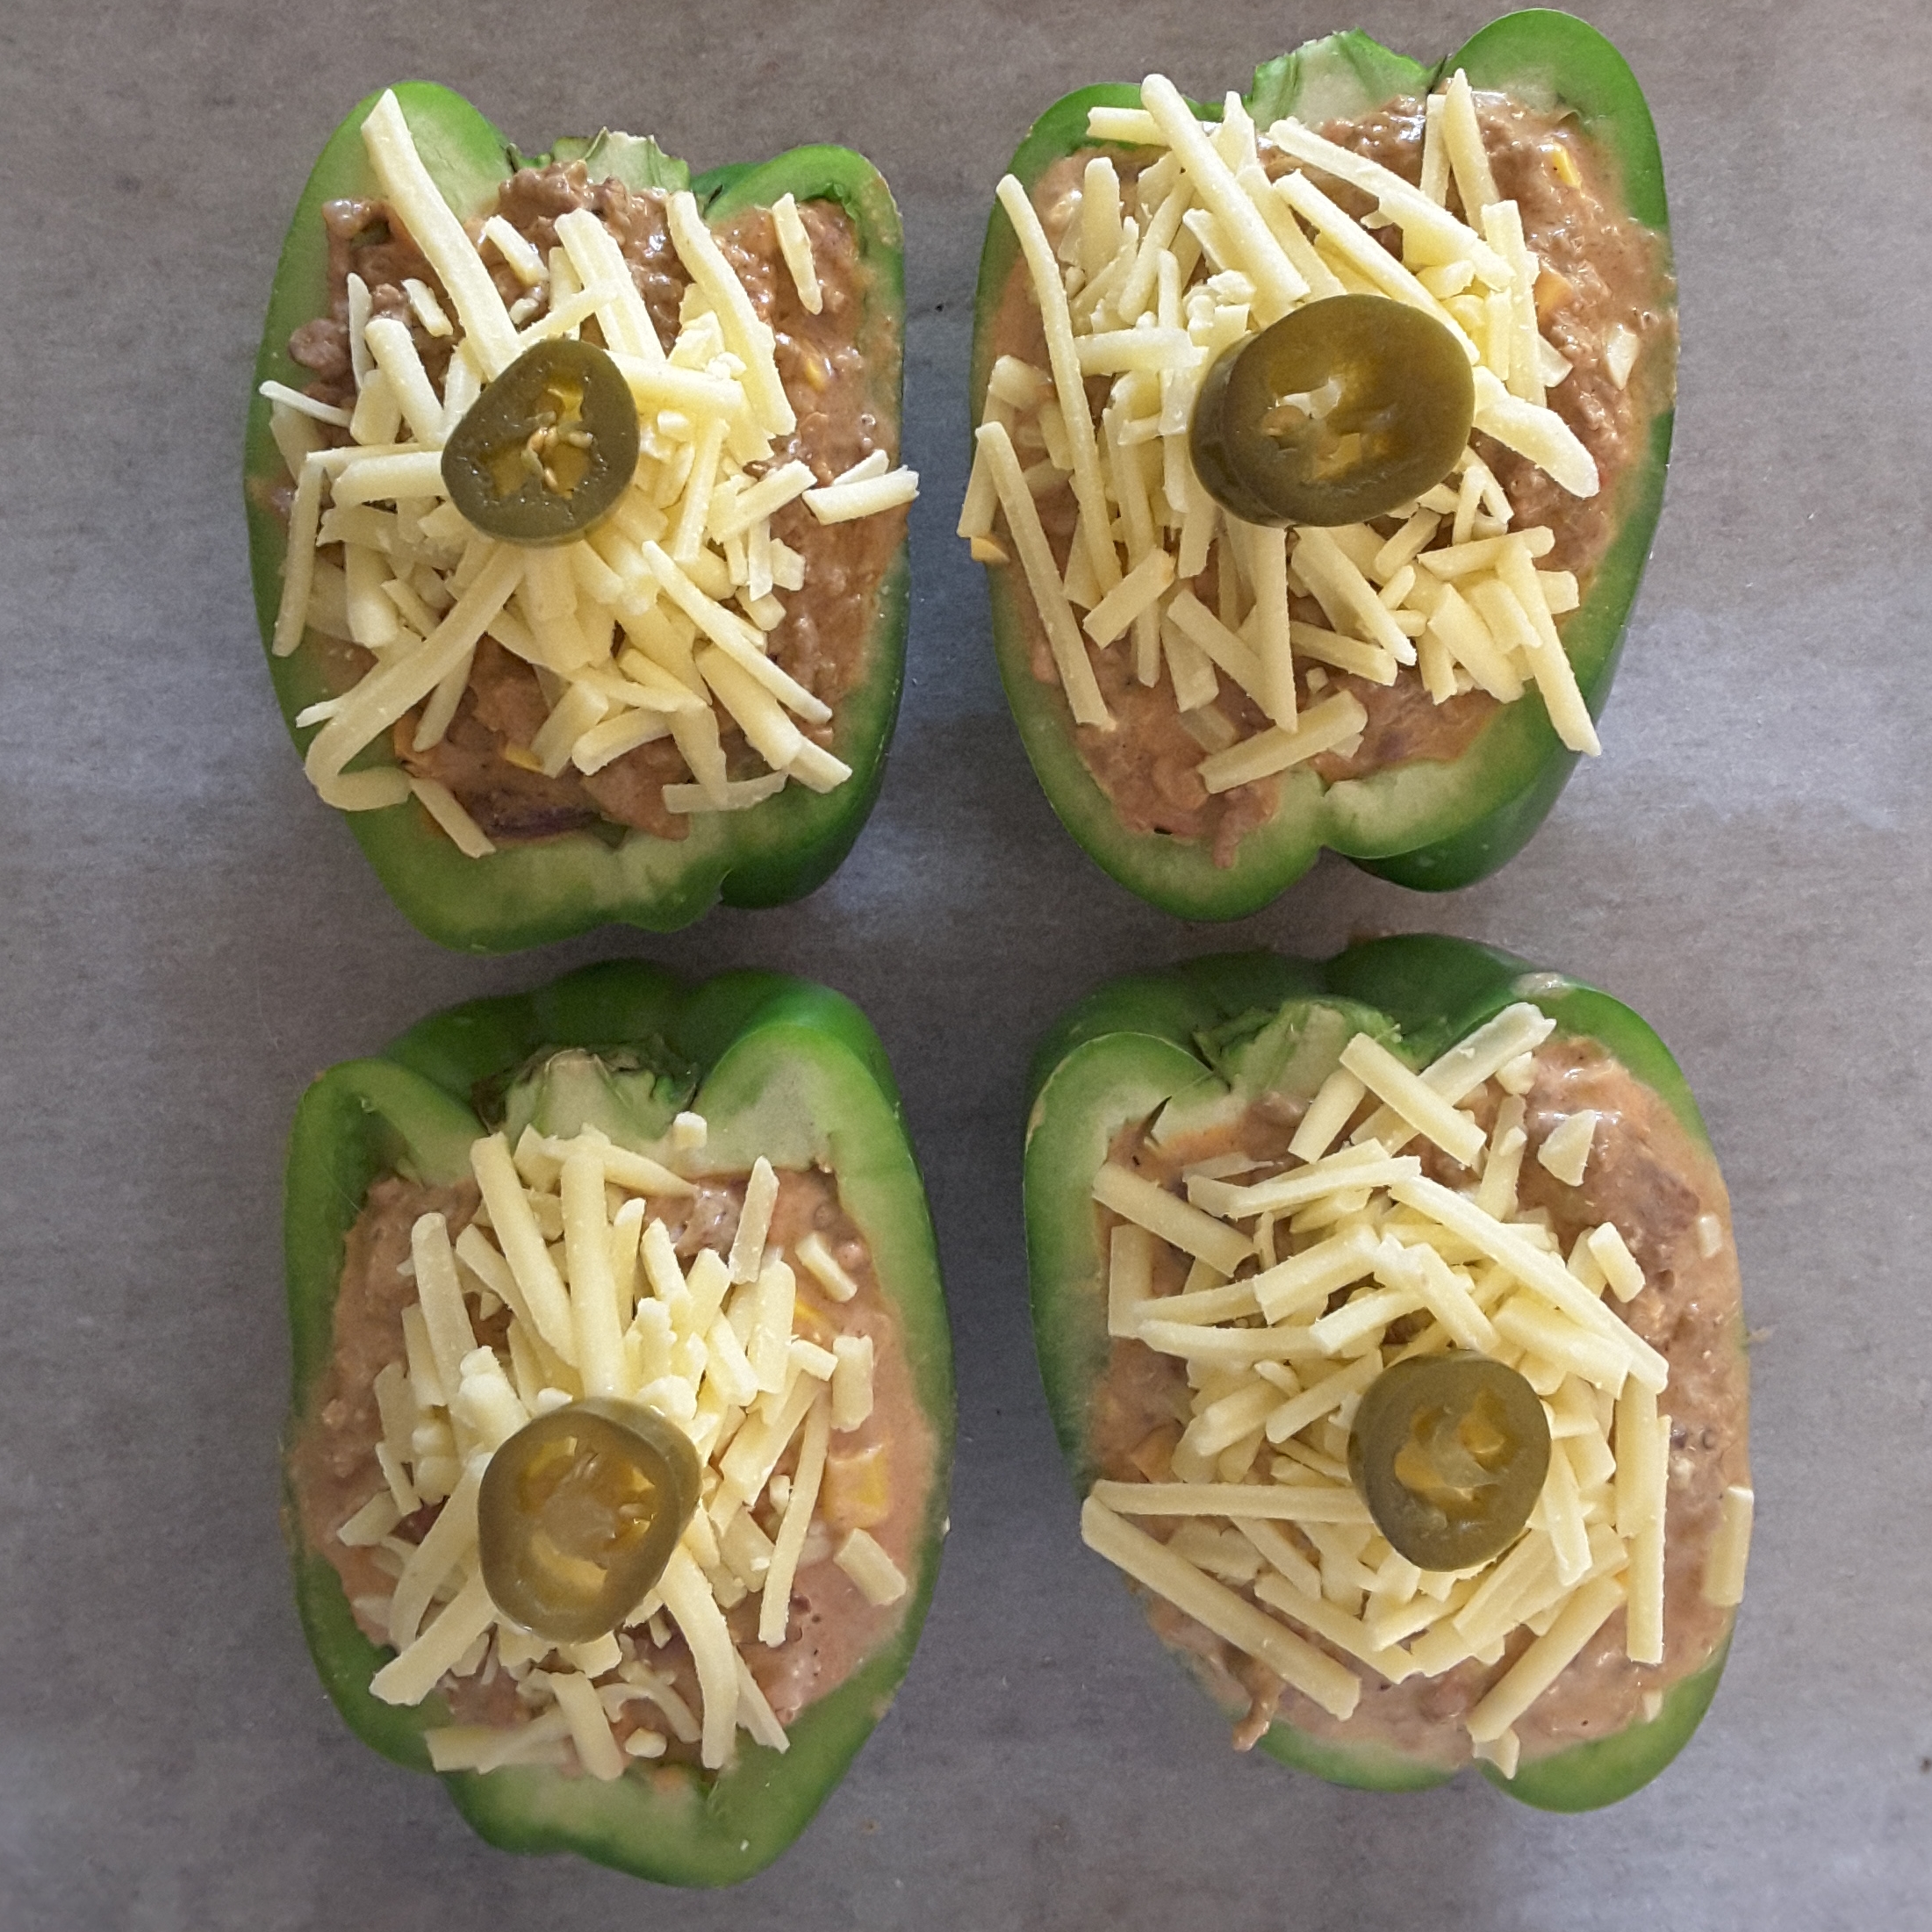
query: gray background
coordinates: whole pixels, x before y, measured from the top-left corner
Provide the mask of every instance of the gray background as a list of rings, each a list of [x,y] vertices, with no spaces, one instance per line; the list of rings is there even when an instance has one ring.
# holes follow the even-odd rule
[[[1275,908],[1231,930],[1189,929],[1115,888],[1063,835],[1031,780],[990,664],[982,585],[950,534],[963,480],[972,278],[991,187],[1031,116],[1073,85],[1160,69],[1210,97],[1289,43],[1344,24],[1433,58],[1483,20],[1481,0],[1349,7],[794,4],[198,4],[38,13],[0,14],[4,437],[0,490],[0,1917],[5,1928],[714,1927],[1894,1927],[1925,1923],[1932,1826],[1925,1226],[1926,686],[1928,16],[1914,4],[1603,4],[1661,124],[1683,287],[1682,406],[1668,506],[1596,765],[1580,774],[1528,852],[1485,886],[1431,900],[1326,862]],[[1759,1536],[1734,1661],[1712,1717],[1672,1772],[1610,1813],[1548,1819],[1469,1781],[1399,1799],[1340,1792],[1229,1751],[1222,1723],[1161,1654],[1113,1576],[1081,1549],[1030,1353],[1017,1200],[1023,1060],[1049,1019],[1103,975],[1235,944],[1328,952],[1358,932],[1436,928],[1496,942],[1612,989],[1657,1024],[1699,1089],[1734,1191],[1756,1347]],[[389,1768],[349,1736],[315,1683],[288,1598],[274,1462],[286,1382],[277,1227],[282,1136],[303,1082],[442,1004],[629,952],[696,973],[749,962],[816,974],[867,1007],[897,1061],[940,1229],[958,1346],[961,1426],[952,1533],[924,1643],[896,1706],[806,1839],[770,1873],[721,1897],[663,1892],[571,1859],[517,1860],[472,1839],[432,1780]],[[700,167],[822,138],[864,147],[895,184],[909,227],[908,457],[921,470],[909,686],[884,799],[849,864],[810,901],[653,939],[617,929],[521,958],[465,960],[415,936],[303,779],[273,709],[248,598],[238,475],[241,406],[275,251],[313,154],[359,94],[415,75],[448,81],[527,146],[606,121],[651,132]]]

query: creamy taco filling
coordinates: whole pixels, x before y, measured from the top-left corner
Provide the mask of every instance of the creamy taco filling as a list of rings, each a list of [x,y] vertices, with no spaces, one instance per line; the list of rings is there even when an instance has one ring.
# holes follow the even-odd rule
[[[1092,111],[1094,147],[1049,168],[1031,196],[1009,176],[999,193],[1022,242],[998,316],[976,460],[959,529],[984,561],[1015,570],[1036,679],[1062,690],[1081,755],[1128,829],[1203,841],[1222,865],[1276,809],[1281,774],[1308,765],[1329,785],[1409,762],[1460,757],[1497,708],[1538,689],[1565,744],[1591,753],[1599,746],[1561,638],[1612,534],[1621,482],[1645,452],[1651,419],[1671,401],[1674,341],[1670,280],[1659,240],[1617,210],[1607,163],[1570,122],[1499,96],[1474,94],[1460,73],[1439,94],[1313,130],[1291,118],[1259,130],[1232,94],[1218,123],[1200,124],[1166,80],[1146,82],[1141,108]],[[1474,369],[1475,428],[1451,473],[1414,499],[1369,522],[1282,529],[1241,522],[1207,494],[1189,457],[1189,427],[1203,377],[1222,353],[1296,311],[1337,294],[1377,294],[1425,312],[1453,332]]]
[[[725,1768],[742,1733],[779,1751],[798,1713],[840,1684],[898,1626],[912,1582],[934,1446],[915,1398],[898,1324],[831,1174],[774,1170],[761,1158],[748,1175],[707,1172],[701,1118],[680,1116],[663,1161],[614,1145],[593,1129],[564,1139],[525,1129],[514,1149],[500,1132],[473,1146],[474,1180],[439,1189],[391,1176],[377,1181],[348,1236],[329,1369],[289,1461],[303,1541],[333,1564],[363,1634],[397,1651],[370,1687],[392,1705],[442,1699],[451,1720],[426,1734],[439,1770],[536,1763],[611,1779],[636,1760]],[[559,1645],[521,1626],[492,1601],[479,1552],[478,1494],[493,1455],[528,1424],[588,1397],[641,1404],[684,1433],[701,1468],[699,1503],[659,1579],[604,1636]]]
[[[865,647],[917,479],[898,466],[891,406],[900,345],[877,315],[851,219],[828,200],[748,211],[713,234],[689,192],[637,190],[592,173],[599,154],[512,176],[486,219],[459,224],[426,173],[393,95],[384,97],[363,130],[382,198],[330,205],[330,312],[296,330],[290,354],[315,377],[303,391],[269,383],[273,432],[289,470],[289,549],[274,650],[315,652],[334,694],[305,710],[311,781],[341,809],[380,808],[412,797],[467,854],[605,822],[679,839],[694,813],[747,808],[794,782],[824,793],[851,775],[834,749],[839,705],[870,672]],[[442,450],[489,383],[539,342],[579,339],[610,351],[636,404],[642,449],[631,485],[589,534],[543,548],[487,536],[448,498]],[[400,768],[348,769],[387,736]]]
[[[1418,1074],[1332,1009],[1317,1010],[1332,1069],[1311,1098],[1178,1100],[1117,1135],[1093,1185],[1106,1260],[1110,1362],[1090,1413],[1090,1439],[1100,1473],[1082,1512],[1085,1539],[1153,1593],[1151,1620],[1240,1714],[1235,1742],[1250,1746],[1277,1716],[1320,1738],[1380,1747],[1447,1768],[1476,1755],[1503,1768],[1655,1716],[1669,1689],[1712,1660],[1740,1598],[1751,1518],[1740,1291],[1722,1180],[1660,1098],[1591,1040],[1551,1038],[1552,1022],[1527,1003],[1511,1008]],[[1522,1533],[1493,1558],[1454,1570],[1422,1568],[1391,1546],[1350,1476],[1350,1431],[1367,1390],[1397,1361],[1481,1355],[1519,1372],[1541,1400],[1551,1440],[1548,1472]]]

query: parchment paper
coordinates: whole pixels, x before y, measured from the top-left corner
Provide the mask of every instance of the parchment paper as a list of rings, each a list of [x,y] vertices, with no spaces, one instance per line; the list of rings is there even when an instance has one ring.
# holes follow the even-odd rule
[[[1928,15],[1908,2],[1601,5],[1651,98],[1664,142],[1682,291],[1682,401],[1669,499],[1596,765],[1580,773],[1529,850],[1490,883],[1443,899],[1413,895],[1328,861],[1268,911],[1231,929],[1189,929],[1115,887],[1062,833],[1031,779],[994,675],[980,577],[951,535],[966,468],[966,366],[973,273],[992,187],[1031,118],[1074,85],[1160,70],[1210,97],[1300,39],[1348,24],[1431,59],[1482,24],[1484,5],[952,5],[355,4],[15,6],[4,16],[0,535],[0,1919],[9,1928],[1084,1928],[1907,1927],[1924,1922],[1932,1854],[1926,1216],[1928,808]],[[1031,1359],[1017,1198],[1023,1066],[1048,1021],[1102,976],[1234,944],[1329,952],[1354,934],[1411,928],[1479,937],[1613,990],[1660,1028],[1696,1085],[1734,1191],[1755,1349],[1758,1535],[1734,1658],[1712,1715],[1673,1770],[1616,1810],[1575,1821],[1534,1814],[1471,1779],[1410,1799],[1349,1793],[1229,1750],[1224,1723],[1161,1652],[1113,1573],[1081,1548]],[[863,1002],[893,1052],[930,1184],[957,1332],[961,1429],[951,1541],[926,1637],[897,1705],[803,1842],[767,1874],[723,1896],[665,1892],[571,1859],[518,1860],[473,1839],[434,1782],[383,1763],[339,1723],[303,1649],[277,1522],[277,1443],[287,1391],[278,1224],[283,1134],[303,1083],[440,1005],[631,952],[696,975],[750,963],[817,975]],[[884,798],[849,864],[809,901],[651,939],[621,930],[493,962],[452,956],[413,934],[303,779],[272,706],[248,594],[238,464],[244,396],[276,249],[314,153],[358,95],[411,75],[454,84],[528,147],[607,122],[652,133],[699,167],[832,139],[876,157],[906,212],[910,315],[906,455],[920,470],[909,686]]]

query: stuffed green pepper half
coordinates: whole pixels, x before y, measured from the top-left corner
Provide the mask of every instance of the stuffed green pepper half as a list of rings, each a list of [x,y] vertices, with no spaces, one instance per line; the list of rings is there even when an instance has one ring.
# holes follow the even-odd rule
[[[245,460],[255,593],[278,698],[317,792],[342,811],[398,906],[434,939],[482,952],[540,944],[609,921],[669,930],[716,903],[772,905],[813,890],[849,851],[877,794],[901,687],[907,600],[905,510],[917,483],[898,463],[903,299],[901,224],[888,190],[871,163],[843,147],[809,147],[693,180],[650,140],[609,133],[523,157],[466,101],[440,86],[410,83],[360,103],[327,144],[298,206],[280,260],[258,362]]]
[[[1564,1812],[1612,1803],[1656,1775],[1688,1740],[1714,1692],[1741,1596],[1751,1521],[1744,1331],[1727,1196],[1693,1100],[1668,1052],[1638,1016],[1602,994],[1468,942],[1417,936],[1361,944],[1323,964],[1249,952],[1109,984],[1074,1009],[1039,1052],[1027,1141],[1024,1191],[1036,1338],[1051,1409],[1082,1501],[1082,1536],[1144,1591],[1152,1623],[1235,1721],[1235,1742],[1347,1785],[1405,1790],[1439,1783],[1471,1760],[1512,1797]]]
[[[479,1001],[427,1019],[377,1057],[338,1065],[310,1087],[296,1116],[287,1172],[286,1246],[295,1385],[284,1469],[299,1612],[321,1679],[353,1730],[396,1763],[440,1772],[463,1815],[492,1843],[525,1852],[564,1849],[667,1884],[721,1885],[763,1868],[802,1830],[883,1713],[906,1670],[935,1580],[953,1435],[950,1347],[931,1228],[889,1068],[875,1033],[850,1002],[809,982],[739,972],[688,989],[657,969],[629,962],[590,967],[529,996]]]
[[[999,188],[980,267],[971,379],[976,456],[959,530],[988,566],[1001,675],[1038,778],[1074,838],[1114,877],[1160,907],[1196,920],[1246,916],[1300,877],[1325,845],[1405,886],[1459,887],[1502,865],[1534,831],[1595,732],[1662,500],[1675,393],[1675,304],[1661,164],[1646,101],[1621,56],[1590,26],[1538,10],[1504,17],[1433,68],[1342,32],[1260,67],[1247,95],[1199,107],[1162,77],[1070,94],[1035,124]]]

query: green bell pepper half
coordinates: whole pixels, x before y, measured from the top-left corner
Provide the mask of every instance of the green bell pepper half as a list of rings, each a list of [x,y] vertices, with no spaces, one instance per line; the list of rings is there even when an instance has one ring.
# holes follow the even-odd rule
[[[1029,593],[1016,567],[988,569],[995,650],[1005,692],[1037,776],[1057,815],[1089,856],[1120,883],[1165,910],[1192,920],[1232,919],[1254,912],[1304,874],[1325,845],[1375,875],[1416,889],[1452,890],[1489,875],[1525,845],[1555,803],[1576,760],[1557,738],[1538,693],[1500,708],[1455,761],[1417,760],[1328,786],[1306,768],[1283,774],[1280,805],[1270,821],[1241,838],[1233,865],[1217,868],[1205,843],[1128,830],[1079,755],[1064,694],[1033,676],[1026,642]],[[1434,67],[1421,66],[1354,30],[1318,40],[1258,68],[1246,104],[1260,128],[1292,112],[1311,125],[1366,113],[1397,97],[1424,95],[1460,67],[1476,89],[1505,91],[1533,105],[1565,108],[1614,162],[1627,213],[1669,243],[1663,172],[1654,126],[1641,90],[1620,54],[1595,29],[1562,11],[1530,10],[1503,16]],[[1562,636],[1592,716],[1605,705],[1663,499],[1674,412],[1666,406],[1650,421],[1647,449],[1620,485],[1614,535]],[[1055,161],[1088,147],[1088,111],[1097,106],[1139,106],[1138,87],[1104,83],[1069,94],[1042,114],[1014,155],[1010,169],[1030,190]],[[973,421],[980,421],[995,354],[995,324],[1018,248],[1011,222],[995,204],[988,225],[978,282],[972,369]]]
[[[818,887],[849,852],[877,798],[901,690],[909,596],[908,552],[904,542],[878,593],[862,679],[838,705],[834,750],[854,775],[828,794],[794,785],[746,811],[695,815],[681,842],[604,825],[466,858],[413,800],[384,810],[348,814],[353,833],[399,909],[427,936],[451,948],[489,954],[544,944],[611,922],[663,932],[691,923],[720,900],[741,908],[784,904]],[[711,226],[783,197],[837,201],[853,221],[868,277],[860,339],[880,420],[896,425],[901,414],[904,301],[901,222],[886,182],[864,156],[836,146],[798,147],[762,163],[729,166],[697,177],[646,139],[611,133],[557,140],[549,154],[523,156],[463,97],[435,83],[405,83],[394,90],[423,160],[450,206],[467,221],[493,207],[499,185],[521,166],[585,159],[597,178],[615,176],[635,190],[691,188]],[[270,644],[281,591],[287,531],[269,495],[286,477],[259,384],[271,378],[300,389],[310,377],[287,353],[291,331],[327,310],[328,249],[320,211],[328,200],[378,195],[360,132],[377,95],[360,102],[328,140],[305,187],[282,249],[255,372],[246,435],[244,473],[254,589],[264,648]],[[307,741],[293,722],[300,710],[329,694],[314,651],[268,659],[285,722],[299,747]],[[384,739],[355,764],[394,763]]]
[[[1065,1462],[1081,1497],[1100,1474],[1090,1435],[1093,1399],[1108,1365],[1105,1268],[1090,1187],[1116,1131],[1184,1095],[1209,1108],[1229,1095],[1278,1090],[1311,1097],[1355,1030],[1367,1030],[1418,1069],[1513,1002],[1529,1000],[1556,1022],[1557,1035],[1593,1038],[1663,1099],[1698,1146],[1709,1149],[1708,1135],[1682,1072],[1645,1021],[1606,995],[1490,948],[1441,936],[1405,936],[1359,944],[1323,963],[1255,952],[1203,958],[1165,971],[1109,981],[1078,1004],[1050,1032],[1033,1059],[1024,1162],[1024,1198],[1033,1328],[1044,1385]],[[1619,1800],[1656,1776],[1686,1743],[1713,1696],[1728,1648],[1728,1633],[1709,1662],[1670,1689],[1655,1720],[1522,1764],[1512,1780],[1484,1763],[1477,1768],[1509,1795],[1547,1811],[1584,1811]],[[1318,1740],[1278,1719],[1260,1742],[1279,1761],[1339,1784],[1376,1790],[1424,1789],[1454,1775],[1381,1746]]]
[[[704,1158],[716,1172],[746,1170],[761,1153],[779,1168],[822,1166],[836,1173],[841,1201],[868,1241],[878,1280],[897,1311],[918,1404],[932,1432],[934,1461],[910,1591],[898,1630],[842,1684],[798,1715],[783,1755],[740,1737],[736,1761],[721,1773],[639,1765],[610,1784],[530,1767],[444,1776],[457,1809],[490,1843],[517,1851],[570,1850],[636,1876],[694,1887],[731,1884],[765,1867],[803,1830],[888,1706],[910,1661],[936,1578],[949,1483],[955,1415],[950,1339],[931,1224],[892,1074],[878,1036],[855,1005],[823,987],[776,974],[736,971],[693,988],[640,961],[591,966],[530,995],[475,1001],[424,1020],[375,1057],[343,1062],[320,1076],[303,1095],[293,1123],[286,1177],[284,1238],[293,1373],[289,1442],[294,1442],[327,1376],[347,1235],[374,1180],[388,1172],[437,1185],[467,1177],[470,1142],[495,1124],[568,1134],[593,1122],[621,1144],[650,1148],[685,1105],[703,1112],[710,1129]],[[360,1632],[334,1568],[302,1541],[292,1494],[285,1507],[300,1620],[322,1682],[352,1730],[386,1757],[415,1770],[431,1769],[422,1731],[450,1720],[441,1698],[399,1708],[374,1699],[368,1684],[392,1653]],[[548,1074],[516,1077],[548,1060]]]

